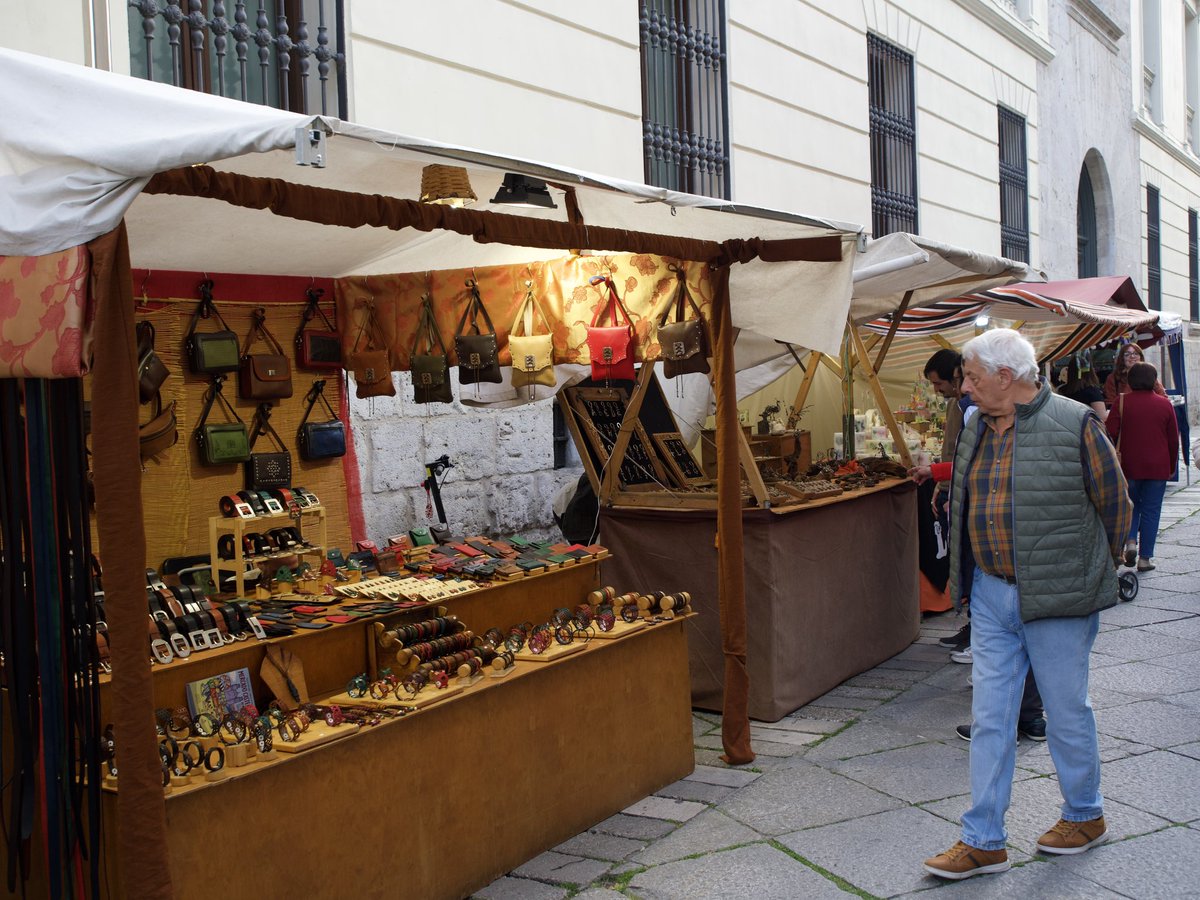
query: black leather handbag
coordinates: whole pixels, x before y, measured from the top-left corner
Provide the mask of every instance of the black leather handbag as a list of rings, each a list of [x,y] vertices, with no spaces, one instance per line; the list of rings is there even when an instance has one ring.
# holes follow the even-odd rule
[[[346,453],[345,428],[325,396],[324,391],[325,381],[316,380],[306,398],[308,405],[297,431],[297,444],[301,457],[306,460],[317,460],[341,457]],[[309,423],[308,419],[318,400],[323,403],[330,417],[329,421]]]
[[[236,371],[240,363],[240,357],[238,337],[228,326],[214,304],[212,294],[213,281],[205,280],[200,286],[201,301],[193,315],[185,340],[185,350],[191,370],[197,374],[216,375]],[[202,318],[206,320],[213,315],[221,326],[221,330],[214,332],[198,332],[197,328]]]
[[[410,366],[414,390],[414,403],[449,403],[453,400],[446,349],[434,319],[431,297],[427,294],[423,298],[418,325],[415,334],[410,360]],[[425,351],[420,351],[424,340]]]
[[[267,490],[291,486],[292,478],[292,461],[291,454],[270,424],[271,404],[263,403],[258,406],[249,438],[250,453],[245,466],[245,485],[248,490]],[[270,435],[278,450],[266,452],[253,452],[257,438],[264,433]]]
[[[501,384],[502,380],[498,359],[498,344],[495,329],[480,296],[477,284],[474,279],[468,279],[466,283],[468,290],[468,302],[456,331],[455,345],[458,362],[460,384],[465,385],[485,382]],[[478,319],[481,315],[487,327],[487,332],[482,332]]]

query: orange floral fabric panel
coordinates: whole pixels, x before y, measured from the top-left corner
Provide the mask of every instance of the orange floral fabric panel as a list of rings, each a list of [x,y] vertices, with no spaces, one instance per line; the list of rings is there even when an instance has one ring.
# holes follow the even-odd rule
[[[89,298],[90,257],[85,246],[80,246],[52,254],[32,257],[0,257],[0,377],[80,377],[89,370],[92,357],[93,310]]]
[[[432,295],[437,326],[452,366],[457,364],[453,340],[469,297],[466,280],[474,278],[498,336],[500,365],[511,365],[508,335],[529,283],[549,319],[555,363],[591,364],[585,335],[603,301],[602,286],[589,283],[593,277],[610,275],[634,325],[637,360],[652,360],[658,358],[657,321],[675,297],[677,278],[668,266],[677,266],[686,272],[689,289],[706,320],[710,320],[712,281],[706,265],[645,254],[625,254],[597,256],[574,256],[542,263],[371,276],[351,276],[335,280],[335,288],[344,354],[351,353],[366,321],[366,301],[373,299],[377,321],[390,350],[393,369],[408,370],[423,294]],[[544,333],[539,321],[536,333]]]

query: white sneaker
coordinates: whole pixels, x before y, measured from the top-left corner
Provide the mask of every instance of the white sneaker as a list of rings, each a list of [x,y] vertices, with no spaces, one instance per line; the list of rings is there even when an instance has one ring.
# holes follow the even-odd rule
[[[961,664],[972,665],[973,661],[972,647],[968,646],[961,651],[952,651],[949,655],[950,661]]]

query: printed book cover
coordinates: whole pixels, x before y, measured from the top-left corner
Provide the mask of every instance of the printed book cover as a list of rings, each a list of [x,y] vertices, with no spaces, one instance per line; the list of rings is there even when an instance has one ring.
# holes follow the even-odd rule
[[[248,706],[255,706],[250,677],[249,668],[240,668],[204,679],[188,683],[186,689],[188,706],[193,717],[205,711],[219,719],[228,713],[236,713]]]

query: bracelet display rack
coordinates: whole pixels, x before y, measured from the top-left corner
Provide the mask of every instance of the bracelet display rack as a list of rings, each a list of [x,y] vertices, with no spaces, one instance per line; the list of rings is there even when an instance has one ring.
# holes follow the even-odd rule
[[[287,512],[250,518],[214,516],[209,519],[210,550],[214,583],[220,585],[223,573],[233,574],[236,584],[236,592],[239,597],[245,596],[245,577],[248,563],[252,565],[271,558],[292,555],[316,557],[314,568],[318,568],[324,555],[327,538],[325,510],[321,505],[299,509],[297,514]],[[311,546],[263,556],[246,554],[243,545],[244,534],[259,532],[298,523],[302,534]],[[218,540],[223,535],[233,535],[234,555],[232,559],[221,559],[218,552]]]

